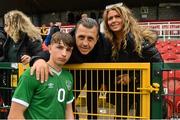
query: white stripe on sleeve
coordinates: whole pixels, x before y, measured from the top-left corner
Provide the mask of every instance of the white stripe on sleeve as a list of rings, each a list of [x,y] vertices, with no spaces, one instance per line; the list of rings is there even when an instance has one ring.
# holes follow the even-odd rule
[[[16,98],[12,98],[12,101],[18,103],[27,107],[29,106],[29,103],[26,102],[22,100]]]
[[[69,101],[66,102],[66,104],[68,104],[72,103],[75,98],[73,96],[73,99]]]

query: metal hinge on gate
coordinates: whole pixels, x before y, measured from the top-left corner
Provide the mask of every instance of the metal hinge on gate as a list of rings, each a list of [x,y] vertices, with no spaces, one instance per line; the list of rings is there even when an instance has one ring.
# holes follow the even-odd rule
[[[160,87],[159,83],[153,83],[151,87],[151,85],[145,88],[137,88],[137,90],[144,90],[148,91],[152,93],[153,91],[157,94],[159,91],[159,87]]]

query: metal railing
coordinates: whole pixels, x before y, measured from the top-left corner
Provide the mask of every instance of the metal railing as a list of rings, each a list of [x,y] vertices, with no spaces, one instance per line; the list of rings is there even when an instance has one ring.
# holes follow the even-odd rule
[[[158,92],[158,88],[150,85],[150,63],[85,63],[81,64],[67,65],[64,68],[68,69],[74,76],[74,89],[76,100],[76,106],[74,106],[78,111],[74,113],[80,117],[86,119],[88,115],[93,116],[97,116],[98,119],[103,119],[124,118],[133,119],[137,118],[144,119],[150,119],[150,93],[154,91]],[[93,111],[88,111],[88,103],[89,105],[88,99],[90,98],[93,102],[93,94],[100,95],[97,100],[97,106],[92,106],[95,104],[92,102],[90,107],[97,107],[97,113],[93,113]],[[121,77],[125,74],[131,79],[129,83],[126,84],[122,82],[118,82],[120,75]],[[85,97],[90,93],[92,93],[89,98]],[[75,88],[79,85],[75,84],[80,84],[80,88]],[[83,82],[87,83],[84,88]],[[75,94],[80,92],[79,97]],[[120,109],[120,113],[117,113],[118,108]],[[140,111],[139,115],[137,115],[137,111]],[[126,106],[127,110],[125,112],[124,109]],[[140,101],[140,104],[137,104],[137,101]],[[123,100],[128,102],[125,103],[124,104]],[[100,83],[103,85],[98,85]]]

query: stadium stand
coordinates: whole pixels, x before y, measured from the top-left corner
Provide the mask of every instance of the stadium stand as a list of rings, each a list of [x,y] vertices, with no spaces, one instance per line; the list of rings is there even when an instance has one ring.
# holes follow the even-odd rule
[[[179,97],[180,93],[180,70],[173,70],[169,71],[163,71],[163,81],[164,95],[165,93],[164,100],[166,101],[167,105],[167,118],[171,118],[174,114],[175,115],[179,117],[180,113],[180,95]]]
[[[156,43],[157,50],[158,49],[162,56],[165,62],[173,62],[178,63],[180,58],[180,45],[179,40],[168,40],[164,41],[160,40]]]

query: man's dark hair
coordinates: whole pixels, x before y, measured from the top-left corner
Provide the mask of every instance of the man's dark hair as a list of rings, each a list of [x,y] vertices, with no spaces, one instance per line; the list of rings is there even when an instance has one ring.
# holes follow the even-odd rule
[[[74,45],[74,41],[72,37],[69,33],[57,32],[53,34],[51,39],[51,43],[49,44],[56,43],[60,43],[61,41],[66,45],[70,47],[73,47]]]
[[[78,29],[78,26],[81,25],[82,25],[87,28],[93,28],[95,26],[97,29],[99,33],[99,26],[95,19],[89,18],[85,18],[80,20],[79,20],[76,25],[76,29]]]

